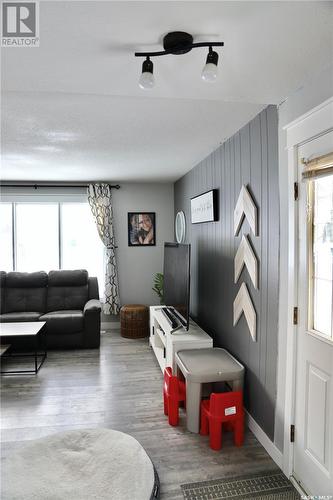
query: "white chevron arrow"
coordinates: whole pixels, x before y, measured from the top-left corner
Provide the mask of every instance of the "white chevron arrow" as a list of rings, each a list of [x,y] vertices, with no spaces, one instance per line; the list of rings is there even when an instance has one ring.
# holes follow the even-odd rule
[[[243,312],[245,316],[252,339],[255,343],[256,339],[256,313],[249,293],[246,284],[243,282],[234,301],[233,308],[233,325],[235,326],[239,320]]]
[[[243,185],[240,192],[234,212],[234,233],[235,237],[238,234],[245,216],[248,221],[253,233],[257,236],[257,208],[247,188]]]
[[[258,261],[256,256],[247,237],[243,234],[242,239],[236,254],[234,261],[234,283],[238,283],[237,282],[244,266],[246,266],[252,282],[255,288],[258,289]]]

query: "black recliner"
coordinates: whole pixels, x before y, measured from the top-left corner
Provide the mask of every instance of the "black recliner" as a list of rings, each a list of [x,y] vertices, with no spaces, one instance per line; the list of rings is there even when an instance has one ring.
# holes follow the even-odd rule
[[[46,321],[46,339],[48,348],[98,348],[100,344],[100,321],[101,306],[99,298],[97,278],[89,277],[86,270],[60,271],[50,271],[48,275],[44,272],[24,273],[18,272],[0,273],[1,299],[0,322],[42,321]]]

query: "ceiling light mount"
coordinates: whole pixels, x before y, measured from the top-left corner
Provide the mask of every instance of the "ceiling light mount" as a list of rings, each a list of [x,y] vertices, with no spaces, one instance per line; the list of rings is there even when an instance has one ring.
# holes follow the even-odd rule
[[[176,55],[181,55],[186,53],[192,50],[193,36],[185,32],[175,31],[177,32],[171,32],[166,35],[163,39],[163,44],[164,50],[168,53]]]

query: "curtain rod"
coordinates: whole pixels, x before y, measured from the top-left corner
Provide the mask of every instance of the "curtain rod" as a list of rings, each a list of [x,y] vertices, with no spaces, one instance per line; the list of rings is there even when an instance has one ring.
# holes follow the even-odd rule
[[[86,188],[90,185],[88,184],[36,184],[38,183],[32,184],[18,184],[0,183],[0,187],[22,188],[32,188],[36,189],[41,188]],[[120,185],[119,184],[113,185],[109,184],[110,188],[116,189],[120,189]],[[109,183],[104,183],[107,184]]]

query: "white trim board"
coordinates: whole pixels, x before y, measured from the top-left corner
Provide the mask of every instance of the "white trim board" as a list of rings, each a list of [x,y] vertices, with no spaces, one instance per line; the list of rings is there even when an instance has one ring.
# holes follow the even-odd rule
[[[332,128],[333,104],[333,96],[311,110],[285,126],[283,128],[287,133],[287,149],[300,144],[326,132]]]
[[[283,456],[281,452],[262,429],[259,425],[249,413],[245,409],[246,420],[246,424],[267,452],[278,466],[281,470],[283,466]]]
[[[290,476],[289,479],[292,484],[298,493],[302,496],[310,498],[307,492],[299,485],[297,481],[294,477],[295,476]]]

